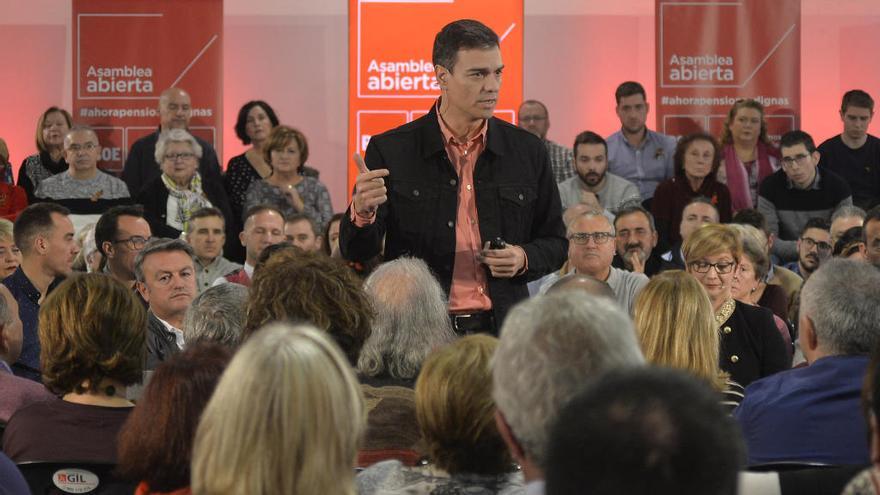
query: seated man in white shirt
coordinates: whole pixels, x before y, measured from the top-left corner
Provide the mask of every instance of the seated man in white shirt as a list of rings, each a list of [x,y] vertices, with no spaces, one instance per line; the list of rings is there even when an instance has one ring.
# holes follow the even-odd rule
[[[179,239],[156,238],[148,242],[135,258],[135,272],[138,290],[149,306],[146,343],[147,353],[146,370],[153,370],[163,361],[181,350],[185,344],[182,330],[185,314],[196,294],[196,281],[193,250],[187,243]]]
[[[235,270],[240,269],[241,265],[232,262],[223,257],[223,247],[226,241],[225,226],[225,220],[221,211],[213,207],[207,207],[195,211],[190,217],[187,225],[186,240],[192,247],[195,253],[195,265],[197,272],[197,289],[198,293],[210,288],[216,279]]]
[[[642,202],[638,188],[631,182],[608,171],[608,150],[606,142],[602,137],[592,131],[586,131],[581,133],[576,137],[574,145],[574,166],[576,175],[558,184],[563,209],[567,209],[578,203],[585,203],[589,205],[598,205],[607,210],[614,212],[625,204]]]
[[[266,247],[285,241],[284,229],[285,225],[285,219],[282,213],[274,207],[265,205],[257,205],[247,211],[244,224],[244,229],[239,236],[242,245],[246,251],[246,259],[243,267],[216,279],[214,285],[230,282],[237,283],[249,287],[253,276],[254,268],[261,254]]]

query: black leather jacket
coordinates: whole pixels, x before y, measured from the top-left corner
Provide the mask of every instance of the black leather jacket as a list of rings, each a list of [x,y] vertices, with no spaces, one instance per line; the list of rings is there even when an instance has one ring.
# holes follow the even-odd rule
[[[392,260],[402,256],[414,256],[424,259],[434,272],[447,294],[451,285],[455,251],[455,228],[458,200],[458,176],[446,153],[437,115],[433,107],[428,114],[408,124],[371,138],[364,160],[370,169],[388,168],[391,174],[385,179],[389,192],[389,200],[380,207],[374,224],[359,229],[350,220],[350,210],[343,218],[340,231],[340,249],[344,258],[353,261],[364,262],[379,254],[383,235],[385,239],[384,260]],[[474,171],[474,186],[482,244],[497,237],[524,248],[528,262],[528,272],[510,279],[494,278],[487,273],[489,292],[499,327],[510,306],[529,295],[526,283],[559,268],[567,257],[567,243],[561,213],[560,197],[550,168],[547,150],[540,139],[528,132],[496,118],[488,120],[486,147],[478,159]]]

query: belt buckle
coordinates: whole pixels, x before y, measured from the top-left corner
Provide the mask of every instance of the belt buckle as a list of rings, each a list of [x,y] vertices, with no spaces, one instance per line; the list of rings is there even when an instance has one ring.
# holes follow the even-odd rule
[[[456,332],[460,331],[459,326],[459,319],[463,320],[468,319],[473,317],[473,314],[465,314],[463,315],[453,315],[453,327]]]

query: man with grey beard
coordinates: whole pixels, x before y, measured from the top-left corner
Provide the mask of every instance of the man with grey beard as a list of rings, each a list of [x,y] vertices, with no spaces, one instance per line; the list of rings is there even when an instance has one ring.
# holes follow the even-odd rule
[[[643,273],[649,277],[661,271],[662,259],[655,250],[658,242],[658,236],[652,214],[638,204],[620,208],[614,220],[614,225],[616,233],[616,254],[612,263],[613,267],[639,273]]]

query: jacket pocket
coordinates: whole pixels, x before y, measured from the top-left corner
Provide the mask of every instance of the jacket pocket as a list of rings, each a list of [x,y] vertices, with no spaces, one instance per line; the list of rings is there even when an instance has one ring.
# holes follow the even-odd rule
[[[520,244],[527,242],[530,238],[530,232],[534,214],[534,204],[537,197],[535,187],[530,185],[510,185],[508,186],[499,186],[498,190],[499,198],[499,211],[501,219],[502,236],[507,243]]]

